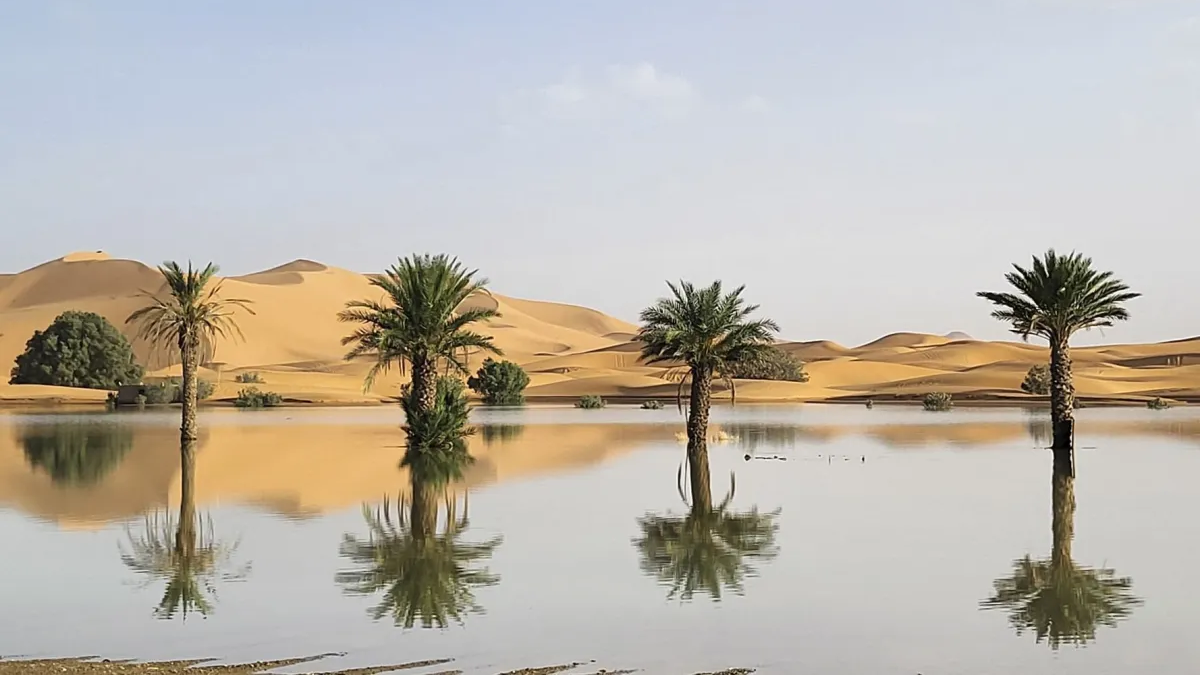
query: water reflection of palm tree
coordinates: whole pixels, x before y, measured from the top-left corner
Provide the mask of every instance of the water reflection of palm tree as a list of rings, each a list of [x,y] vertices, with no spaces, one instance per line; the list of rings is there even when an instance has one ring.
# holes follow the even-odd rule
[[[167,584],[154,613],[160,618],[169,619],[179,614],[184,618],[191,612],[199,612],[203,617],[212,612],[212,602],[215,598],[217,581],[243,578],[248,573],[249,565],[234,569],[230,564],[238,543],[223,544],[215,538],[210,518],[196,513],[192,485],[181,491],[179,518],[156,514],[147,516],[140,536],[128,529],[129,547],[121,546],[121,558],[126,566],[149,579],[165,579]],[[195,455],[192,451],[180,453],[184,456]],[[186,480],[194,480],[194,474],[188,474]]]
[[[19,435],[26,459],[30,466],[45,471],[56,485],[75,486],[88,486],[97,484],[109,473],[119,465],[133,445],[133,431],[126,425],[79,422],[68,422],[23,427]]]
[[[1119,621],[1127,617],[1142,601],[1131,592],[1131,578],[1117,576],[1114,570],[1106,568],[1090,568],[1078,565],[1073,561],[1071,553],[1075,507],[1074,478],[1064,465],[1053,473],[1052,551],[1049,560],[1033,560],[1029,555],[1013,562],[1013,574],[994,581],[994,596],[980,604],[983,609],[1007,609],[1010,623],[1019,634],[1032,630],[1038,643],[1045,640],[1053,650],[1064,644],[1084,645],[1093,640],[1099,626],[1115,627]]]
[[[438,530],[438,496],[436,490],[415,478],[411,500],[397,500],[394,513],[388,500],[375,510],[363,507],[369,535],[365,540],[346,534],[340,554],[358,565],[359,569],[337,573],[336,581],[348,592],[363,595],[384,592],[382,599],[369,613],[377,620],[390,615],[398,627],[411,628],[419,623],[424,628],[444,628],[452,621],[461,624],[466,615],[484,612],[475,600],[473,589],[498,584],[499,577],[474,564],[489,558],[502,539],[498,536],[482,543],[463,542],[462,536],[470,524],[465,496],[461,516],[457,512],[457,500],[446,491],[444,528]]]
[[[484,611],[475,601],[473,589],[498,584],[499,577],[474,564],[489,558],[503,539],[498,536],[482,543],[468,543],[460,539],[469,525],[465,498],[461,517],[447,486],[462,477],[463,469],[473,461],[467,450],[467,402],[460,382],[444,379],[439,382],[435,407],[427,411],[418,407],[418,397],[411,393],[402,401],[406,416],[407,446],[402,464],[410,470],[410,498],[398,500],[394,515],[388,500],[375,510],[363,506],[369,534],[365,540],[346,534],[339,553],[357,565],[357,569],[337,573],[335,579],[350,594],[373,594],[384,591],[383,599],[369,612],[376,621],[390,614],[396,625],[411,629],[419,622],[423,628],[445,628],[451,620],[461,624],[466,615]],[[439,529],[439,506],[444,502],[447,511],[443,527]]]
[[[734,491],[732,487],[725,500],[713,510],[693,506],[686,516],[649,514],[637,520],[641,535],[632,541],[641,555],[641,571],[669,588],[668,599],[691,600],[696,592],[706,593],[714,600],[720,600],[726,589],[744,595],[744,579],[758,575],[754,562],[772,560],[779,552],[774,540],[778,529],[777,518],[780,512],[760,513],[757,508],[742,512],[732,512],[729,507]]]

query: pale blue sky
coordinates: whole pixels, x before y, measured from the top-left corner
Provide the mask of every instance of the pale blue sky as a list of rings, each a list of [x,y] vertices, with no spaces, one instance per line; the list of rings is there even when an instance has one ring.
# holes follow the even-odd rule
[[[974,290],[999,288],[1008,264],[1050,247],[1079,248],[1147,294],[1132,305],[1133,323],[1086,340],[1166,340],[1200,333],[1200,0],[560,0],[425,2],[266,0],[158,1],[0,0],[0,271],[17,271],[77,249],[98,249],[152,263],[171,258],[217,261],[228,273],[244,273],[300,257],[372,272],[413,251],[451,252],[484,271],[499,293],[589,305],[627,319],[665,290],[665,278],[742,283],[791,338],[860,343],[897,329],[1004,337]]]

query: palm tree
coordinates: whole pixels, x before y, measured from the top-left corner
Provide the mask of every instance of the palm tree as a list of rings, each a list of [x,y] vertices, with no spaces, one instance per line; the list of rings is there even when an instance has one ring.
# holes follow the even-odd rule
[[[369,389],[377,376],[395,364],[412,367],[412,387],[419,408],[429,410],[435,405],[438,366],[443,365],[467,374],[466,357],[470,350],[477,349],[500,355],[502,351],[494,345],[491,338],[466,329],[472,324],[501,316],[493,307],[474,307],[460,310],[460,306],[475,292],[486,292],[486,279],[476,278],[477,270],[467,270],[457,259],[442,254],[434,256],[424,254],[402,259],[383,274],[371,278],[370,283],[388,296],[383,301],[351,300],[338,316],[340,321],[359,324],[359,328],[342,340],[343,345],[353,345],[345,359],[350,360],[363,356],[373,356],[374,362],[364,383]]]
[[[473,589],[495,585],[500,577],[474,565],[489,558],[503,540],[498,536],[481,543],[467,543],[460,540],[469,525],[466,503],[459,517],[455,499],[447,494],[445,528],[439,532],[437,499],[424,499],[418,493],[437,495],[438,489],[412,473],[413,499],[406,504],[398,499],[394,516],[389,500],[374,511],[365,506],[363,510],[369,535],[365,540],[346,534],[340,549],[341,555],[358,565],[357,569],[339,572],[335,578],[349,594],[371,595],[383,591],[382,600],[369,612],[374,620],[391,615],[396,626],[412,629],[418,622],[425,628],[444,628],[452,621],[461,624],[467,615],[484,611],[475,600]]]
[[[1094,639],[1098,626],[1114,627],[1142,602],[1131,593],[1132,579],[1117,576],[1112,569],[1082,567],[1073,561],[1071,551],[1075,505],[1074,477],[1060,468],[1054,472],[1052,499],[1052,550],[1050,560],[1034,560],[1028,555],[1013,562],[1013,573],[994,582],[994,596],[980,604],[983,609],[1003,609],[1008,611],[1010,623],[1020,635],[1027,630],[1033,631],[1037,642],[1044,640],[1056,651],[1062,644],[1083,645]]]
[[[687,427],[688,444],[687,453],[694,506],[704,512],[711,511],[711,492],[707,448],[707,429],[710,410],[713,378],[718,375],[728,382],[732,396],[736,397],[733,380],[726,375],[732,364],[755,361],[764,358],[773,343],[773,335],[779,331],[777,324],[769,319],[750,320],[749,316],[758,309],[758,305],[747,305],[742,297],[744,285],[726,294],[719,280],[699,290],[690,283],[681,281],[678,285],[667,282],[673,297],[661,299],[641,312],[638,338],[642,343],[641,357],[649,364],[669,363],[685,366],[691,381]],[[683,381],[679,383],[681,406]]]
[[[1110,272],[1095,270],[1091,259],[1074,252],[1061,256],[1051,248],[1040,258],[1035,256],[1029,269],[1014,264],[1014,270],[1006,274],[1006,279],[1016,292],[980,292],[976,294],[997,306],[992,317],[1011,324],[1011,330],[1026,340],[1032,335],[1048,340],[1051,356],[1051,405],[1054,428],[1052,447],[1057,451],[1072,451],[1074,393],[1069,342],[1074,333],[1092,328],[1113,326],[1114,322],[1127,320],[1129,315],[1123,304],[1139,296]]]
[[[197,370],[200,363],[209,361],[215,353],[217,339],[243,338],[232,314],[239,309],[253,315],[249,300],[219,297],[223,281],[215,278],[219,268],[210,262],[202,269],[194,269],[191,262],[185,271],[175,261],[168,261],[158,268],[164,277],[166,294],[158,295],[143,291],[141,295],[150,303],[131,314],[125,322],[139,324],[137,336],[158,348],[163,348],[173,355],[177,350],[182,365],[181,464],[182,484],[188,489],[193,485],[194,459],[193,451],[197,440]],[[184,494],[185,502],[192,497]]]

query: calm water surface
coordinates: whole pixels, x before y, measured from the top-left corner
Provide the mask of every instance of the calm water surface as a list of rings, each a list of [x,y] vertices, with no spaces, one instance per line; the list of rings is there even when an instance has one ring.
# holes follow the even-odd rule
[[[398,467],[403,441],[396,409],[215,411],[202,414],[196,490],[204,558],[182,579],[162,562],[179,499],[177,413],[31,414],[0,412],[0,656],[217,657],[228,662],[345,651],[320,669],[453,657],[455,667],[472,674],[595,659],[589,670],[635,668],[652,673],[686,673],[740,666],[766,673],[1191,673],[1200,665],[1200,595],[1191,584],[1200,534],[1200,415],[1188,410],[1081,410],[1070,559],[1053,566],[1051,463],[1044,413],[994,409],[932,413],[904,408],[742,406],[713,411],[724,440],[710,446],[716,502],[737,482],[723,519],[702,529],[688,526],[677,482],[683,424],[678,412],[613,407],[598,411],[551,408],[475,411],[479,432],[470,442],[476,461],[441,513],[444,546],[420,560],[405,550],[407,477]],[[178,601],[182,582],[197,601],[186,614]]]

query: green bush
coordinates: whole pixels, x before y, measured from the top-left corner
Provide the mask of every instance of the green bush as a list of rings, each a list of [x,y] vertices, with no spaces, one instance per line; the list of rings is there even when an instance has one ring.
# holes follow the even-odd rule
[[[260,384],[265,383],[258,372],[251,371],[251,372],[240,373],[234,377],[235,382],[245,384]]]
[[[468,425],[469,408],[463,383],[456,378],[440,377],[437,382],[435,404],[432,410],[421,410],[410,390],[405,392],[400,403],[405,414],[404,428],[408,445],[400,465],[411,470],[413,478],[438,486],[461,478],[465,468],[474,462],[468,450],[467,439],[475,430]]]
[[[800,382],[807,382],[810,378],[804,370],[804,363],[777,347],[770,347],[760,353],[758,357],[750,360],[731,363],[726,366],[723,371],[726,376],[737,379],[766,380]]]
[[[182,382],[180,378],[173,377],[146,384],[146,395],[147,403],[151,405],[159,405],[182,402]],[[211,397],[215,390],[215,385],[210,381],[203,379],[197,379],[197,400],[205,400]]]
[[[509,361],[496,361],[488,357],[474,376],[468,379],[467,384],[471,390],[480,395],[486,405],[521,405],[525,402],[523,393],[530,380],[526,372],[516,363]]]
[[[1048,395],[1050,391],[1050,373],[1048,365],[1035,365],[1029,369],[1025,378],[1021,385],[1021,390],[1032,395]]]
[[[575,404],[575,408],[588,409],[598,409],[606,406],[606,402],[598,395],[585,395],[578,400]]]
[[[947,411],[953,408],[953,400],[950,394],[942,392],[933,392],[925,395],[923,399],[923,406],[926,411]]]
[[[872,409],[874,406],[873,400],[869,399],[865,402],[865,407],[868,409]]]
[[[660,401],[656,400],[649,400],[641,403],[641,409],[648,410],[659,410],[663,409],[663,405]]]
[[[258,409],[278,406],[282,404],[283,400],[281,396],[274,392],[264,392],[255,387],[248,387],[240,390],[234,402],[235,407],[246,409]]]
[[[1147,401],[1147,408],[1154,410],[1164,410],[1171,407],[1170,403],[1166,400],[1160,397]]]
[[[114,390],[120,385],[140,381],[143,371],[141,366],[136,363],[131,345],[122,333],[102,316],[91,312],[68,311],[58,315],[44,331],[36,331],[27,341],[25,351],[17,357],[10,375],[9,384],[34,384]]]

